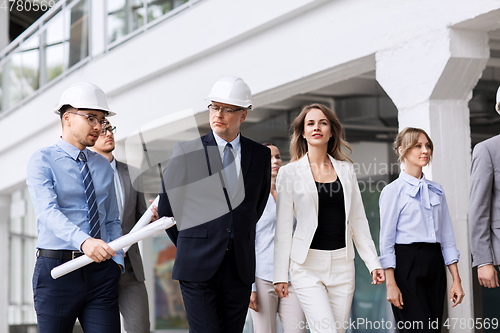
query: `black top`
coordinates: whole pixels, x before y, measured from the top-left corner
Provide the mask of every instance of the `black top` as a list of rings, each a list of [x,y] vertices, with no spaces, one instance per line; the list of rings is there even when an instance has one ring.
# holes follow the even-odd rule
[[[345,241],[345,212],[344,197],[342,185],[338,177],[336,181],[329,183],[321,183],[315,182],[318,190],[319,207],[318,214],[318,225],[310,247],[311,249],[324,250],[334,250],[343,248],[346,246]]]

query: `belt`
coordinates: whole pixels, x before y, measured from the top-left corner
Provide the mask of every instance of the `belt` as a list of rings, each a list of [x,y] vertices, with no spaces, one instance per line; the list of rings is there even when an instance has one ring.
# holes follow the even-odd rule
[[[233,249],[234,247],[234,239],[231,238],[229,241],[228,245],[226,250],[228,251]]]
[[[79,251],[65,250],[55,250],[43,249],[39,249],[38,252],[37,256],[40,257],[44,257],[48,258],[64,260],[66,261],[74,259],[83,255],[85,254]]]

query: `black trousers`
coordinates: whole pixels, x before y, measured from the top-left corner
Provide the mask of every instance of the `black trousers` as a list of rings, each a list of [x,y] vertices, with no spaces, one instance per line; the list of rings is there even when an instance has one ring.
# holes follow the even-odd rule
[[[251,291],[251,286],[242,282],[237,271],[234,250],[234,248],[230,248],[226,252],[224,259],[216,273],[209,281],[203,282],[196,282],[180,281],[180,285],[189,325],[189,333],[242,333],[247,313]]]
[[[396,322],[397,331],[402,333],[417,332],[440,332],[442,324],[444,301],[446,290],[446,277],[444,261],[439,243],[413,243],[411,244],[395,244],[395,251],[396,259],[395,278],[396,282],[402,294],[404,304],[402,311],[393,305],[392,307]]]

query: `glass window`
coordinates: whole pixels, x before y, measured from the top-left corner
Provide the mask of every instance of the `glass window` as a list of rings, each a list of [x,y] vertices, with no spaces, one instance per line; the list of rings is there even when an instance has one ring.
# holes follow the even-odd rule
[[[189,0],[148,0],[148,23],[162,16],[172,10],[188,1]]]
[[[11,193],[11,211],[9,225],[9,253],[10,257],[9,262],[9,304],[8,319],[9,325],[15,325],[36,324],[36,315],[34,311],[32,285],[32,277],[36,259],[36,219],[34,211],[29,198],[29,192],[27,188]]]
[[[4,105],[6,109],[9,109],[21,101],[22,97],[21,59],[21,55],[17,52],[12,54],[9,61],[6,62],[4,68],[4,73],[5,77],[3,82],[5,91],[5,97]]]
[[[107,27],[108,33],[108,42],[111,43],[136,30],[144,25],[144,20],[145,14],[143,0],[107,0],[108,14]]]
[[[21,44],[20,50],[20,54],[22,58],[22,97],[28,97],[39,88],[40,51],[39,35],[37,34],[28,39],[28,40]]]
[[[46,81],[48,82],[61,74],[66,67],[64,59],[64,49],[67,42],[64,37],[64,20],[62,15],[58,15],[52,19],[48,25],[44,35],[45,35],[45,51]]]
[[[70,12],[67,12],[69,25],[69,60],[68,67],[71,67],[87,57],[89,54],[89,9],[88,0],[82,0],[72,8]]]

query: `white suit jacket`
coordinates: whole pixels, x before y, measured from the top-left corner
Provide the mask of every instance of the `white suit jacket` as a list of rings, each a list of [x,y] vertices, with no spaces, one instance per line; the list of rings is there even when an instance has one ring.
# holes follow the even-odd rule
[[[306,259],[318,222],[318,194],[313,175],[309,164],[308,153],[304,157],[281,168],[277,177],[277,217],[275,241],[274,273],[273,277],[274,283],[288,282],[289,258],[297,263],[302,264]],[[356,177],[352,163],[337,160],[329,156],[331,162],[343,186],[344,196],[346,234],[345,238],[346,248],[346,256],[347,260],[353,260],[355,255],[352,241],[354,240],[357,250],[370,272],[381,267],[371,235]],[[294,214],[297,220],[296,231],[292,234]]]

